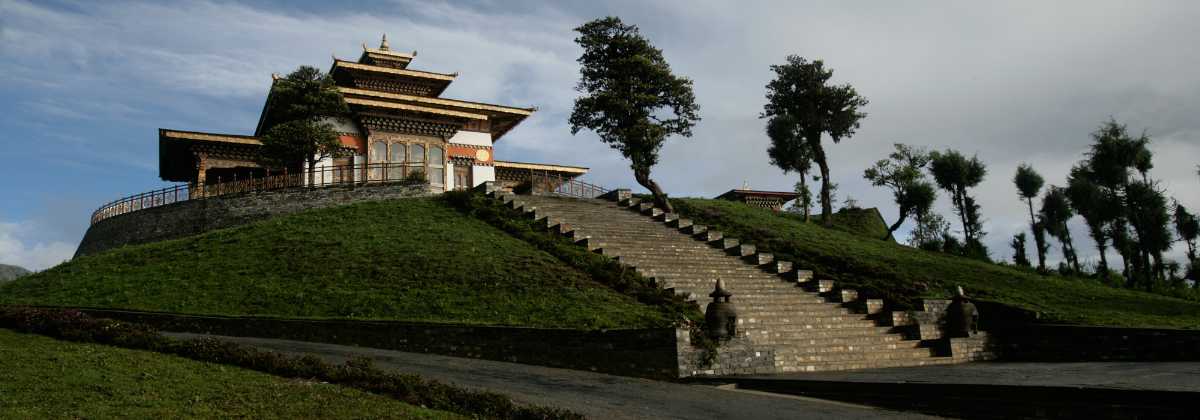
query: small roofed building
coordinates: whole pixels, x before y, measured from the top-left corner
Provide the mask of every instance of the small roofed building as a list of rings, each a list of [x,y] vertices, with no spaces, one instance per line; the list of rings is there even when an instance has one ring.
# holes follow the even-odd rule
[[[356,62],[334,58],[329,73],[350,110],[349,117],[325,120],[338,132],[343,154],[317,162],[313,168],[300,168],[316,175],[305,182],[322,183],[399,181],[416,170],[424,173],[433,192],[469,188],[488,181],[498,181],[509,186],[528,181],[535,173],[562,179],[573,179],[586,173],[587,167],[497,161],[494,152],[494,144],[535,112],[536,108],[499,105],[440,97],[458,74],[416,70],[409,67],[417,54],[391,51],[385,36],[379,48],[366,48]],[[262,168],[255,159],[262,144],[258,138],[270,127],[279,122],[271,112],[272,95],[268,94],[254,136],[159,129],[160,177],[165,181],[186,182],[194,187],[277,174],[281,168]],[[273,84],[281,80],[273,75]]]
[[[799,194],[794,192],[772,191],[765,191],[745,189],[733,189],[716,197],[718,199],[741,202],[754,207],[765,208],[775,211],[781,211],[784,204],[799,197]]]

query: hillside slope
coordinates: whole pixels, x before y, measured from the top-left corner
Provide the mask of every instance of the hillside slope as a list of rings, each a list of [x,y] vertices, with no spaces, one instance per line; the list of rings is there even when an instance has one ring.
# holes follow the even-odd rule
[[[774,253],[777,259],[793,261],[800,267],[813,270],[818,276],[839,281],[839,285],[856,288],[870,295],[909,305],[919,297],[949,297],[954,286],[961,285],[974,297],[1040,312],[1050,321],[1096,325],[1200,328],[1200,303],[1129,290],[1112,288],[1092,281],[1041,276],[1001,266],[940,253],[924,251],[885,241],[825,228],[737,203],[722,200],[672,199],[673,204],[681,216],[758,246],[759,251]]]
[[[0,329],[0,360],[4,360],[5,368],[0,370],[0,388],[5,398],[0,407],[0,418],[270,418],[284,419],[314,417],[331,418],[406,418],[460,419],[465,417],[447,412],[430,410],[347,387],[288,379],[243,369],[190,360],[175,356],[92,344],[63,341]]]
[[[286,317],[336,317],[546,327],[587,328],[647,327],[669,325],[668,318],[655,308],[613,291],[553,257],[478,220],[451,209],[437,199],[408,199],[395,201],[364,203],[307,212],[178,240],[122,248],[92,256],[79,258],[54,268],[0,286],[0,304],[28,304],[120,308],[202,314],[281,316]]]
[[[18,266],[4,264],[0,264],[0,282],[3,282],[11,280],[30,274],[30,271]]]

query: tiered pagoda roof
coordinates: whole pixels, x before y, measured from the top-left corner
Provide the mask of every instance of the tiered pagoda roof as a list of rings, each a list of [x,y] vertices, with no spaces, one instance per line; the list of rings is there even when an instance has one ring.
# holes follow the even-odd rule
[[[391,51],[385,36],[379,48],[373,49],[363,46],[363,52],[357,62],[335,58],[329,72],[350,108],[361,117],[402,117],[419,120],[425,120],[431,124],[470,125],[476,131],[485,131],[491,134],[493,143],[534,112],[536,108],[522,108],[439,97],[458,75],[409,69],[410,64],[417,54]],[[264,114],[260,121],[256,134],[261,135],[270,117],[264,104]]]

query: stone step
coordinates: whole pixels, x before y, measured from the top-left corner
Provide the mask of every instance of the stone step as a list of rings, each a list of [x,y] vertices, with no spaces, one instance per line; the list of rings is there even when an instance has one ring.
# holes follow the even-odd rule
[[[901,336],[894,334],[873,334],[853,335],[834,337],[813,338],[801,339],[791,339],[775,340],[782,344],[775,351],[782,351],[794,347],[802,347],[826,345],[867,345],[897,343],[911,343],[915,346],[921,343],[919,340],[906,340]]]
[[[639,265],[636,269],[639,274],[648,277],[654,277],[664,281],[674,281],[690,287],[712,287],[717,278],[724,280],[729,284],[728,288],[736,294],[739,288],[766,288],[774,290],[792,290],[803,293],[812,293],[794,283],[787,282],[773,274],[757,273],[749,273],[721,270],[713,270],[686,272],[662,272],[643,269]]]
[[[885,327],[876,327],[855,326],[847,328],[796,329],[796,330],[784,331],[774,327],[768,330],[764,329],[748,328],[744,330],[751,339],[763,338],[778,341],[784,341],[794,339],[817,339],[825,337],[843,337],[876,334],[889,334],[889,328]]]
[[[897,349],[895,350],[886,350],[854,352],[804,354],[797,354],[782,356],[776,354],[776,363],[798,362],[803,364],[814,363],[839,363],[885,361],[920,360],[936,356],[931,349]]]
[[[832,330],[840,330],[863,329],[864,331],[878,327],[874,322],[866,320],[857,320],[851,319],[839,320],[827,319],[814,322],[792,322],[788,323],[778,322],[773,322],[769,319],[765,319],[755,323],[740,324],[747,332],[756,331],[765,331],[769,334],[783,334],[787,333]]]
[[[908,367],[941,365],[955,363],[954,358],[944,357],[929,357],[929,358],[905,360],[884,360],[826,363],[788,364],[780,366],[780,371],[784,373],[799,372],[820,372],[854,370],[887,368],[898,367]]]
[[[611,256],[677,293],[687,295],[704,305],[716,279],[721,278],[734,295],[732,299],[738,310],[740,333],[756,346],[769,346],[775,350],[777,370],[788,372],[821,371],[942,364],[988,357],[988,350],[972,343],[951,343],[942,350],[958,353],[958,357],[934,357],[934,350],[915,340],[906,340],[898,328],[876,325],[883,317],[881,301],[861,299],[856,290],[838,288],[834,281],[814,278],[811,271],[801,270],[788,261],[777,261],[771,253],[759,252],[753,244],[746,244],[674,214],[667,213],[628,195],[620,204],[603,200],[567,199],[544,196],[520,197],[492,194],[539,219],[539,224],[574,239],[604,255]],[[870,318],[863,312],[878,312]]]
[[[868,320],[856,314],[839,314],[821,313],[805,313],[788,316],[783,316],[759,314],[747,314],[738,317],[738,326],[748,326],[752,325],[761,328],[771,329],[777,326],[798,325],[806,325],[821,324],[843,322],[872,322],[870,325],[874,326],[873,321]]]
[[[922,359],[936,355],[933,349],[926,347],[904,347],[908,344],[899,344],[899,348],[892,344],[884,344],[884,346],[872,346],[861,348],[850,346],[809,347],[809,348],[789,346],[785,348],[775,348],[775,361],[830,362],[861,360],[889,360]]]

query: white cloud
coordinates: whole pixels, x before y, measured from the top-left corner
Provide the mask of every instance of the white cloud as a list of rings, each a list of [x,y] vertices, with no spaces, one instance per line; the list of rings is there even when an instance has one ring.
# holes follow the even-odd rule
[[[44,242],[34,239],[38,234],[38,227],[28,222],[0,222],[0,263],[20,266],[30,270],[43,270],[70,259],[75,252],[75,244],[58,241]]]

